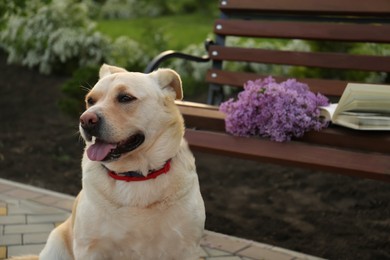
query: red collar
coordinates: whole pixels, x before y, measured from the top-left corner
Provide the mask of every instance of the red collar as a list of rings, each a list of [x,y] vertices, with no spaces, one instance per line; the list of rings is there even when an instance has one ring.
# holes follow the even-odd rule
[[[141,174],[141,173],[133,171],[123,173],[119,174],[114,172],[110,170],[108,170],[108,175],[114,179],[117,180],[129,182],[138,181],[145,181],[150,179],[154,179],[163,174],[167,173],[170,169],[170,167],[171,159],[169,159],[162,168],[158,170],[154,170],[150,171],[146,177]]]

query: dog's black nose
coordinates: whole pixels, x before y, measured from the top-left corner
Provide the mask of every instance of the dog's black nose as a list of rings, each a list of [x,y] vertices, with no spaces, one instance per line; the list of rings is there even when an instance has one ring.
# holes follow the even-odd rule
[[[80,124],[83,129],[89,134],[93,136],[95,136],[97,135],[100,123],[100,119],[98,115],[94,113],[90,112],[85,112],[81,115],[80,120]]]

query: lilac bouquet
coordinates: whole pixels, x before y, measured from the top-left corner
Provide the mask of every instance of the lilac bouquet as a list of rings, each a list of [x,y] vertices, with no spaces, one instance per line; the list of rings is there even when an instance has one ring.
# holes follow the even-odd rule
[[[226,114],[225,122],[226,124],[226,131],[234,135],[241,136],[256,136],[269,137],[271,140],[281,142],[291,140],[292,137],[302,137],[305,132],[311,130],[319,130],[327,126],[328,122],[320,119],[320,115],[319,106],[325,106],[329,104],[328,100],[325,96],[311,92],[308,86],[293,79],[278,83],[271,77],[263,79],[259,79],[255,81],[248,81],[244,86],[244,90],[238,94],[238,100],[231,99],[220,104],[220,111]]]

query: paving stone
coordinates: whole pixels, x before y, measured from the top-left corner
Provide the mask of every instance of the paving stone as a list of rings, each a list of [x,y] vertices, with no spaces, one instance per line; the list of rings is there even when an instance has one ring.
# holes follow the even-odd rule
[[[2,193],[12,189],[15,187],[13,187],[8,184],[4,183],[0,183],[0,192],[2,192]]]
[[[4,246],[0,246],[0,259],[5,259],[7,256],[7,248]]]
[[[46,242],[48,235],[57,223],[62,223],[70,214],[71,209],[73,205],[74,197],[67,195],[37,188],[0,179],[0,260],[6,257],[29,254],[39,254]],[[225,235],[209,231],[206,231],[201,241],[200,260],[265,260],[269,259],[276,260],[318,260],[319,258],[280,248],[269,245]],[[23,220],[28,224],[19,223]]]
[[[43,204],[47,205],[51,205],[59,201],[60,199],[61,198],[46,195],[42,195],[42,196],[32,199],[33,201]]]
[[[36,233],[24,234],[23,237],[23,244],[27,245],[30,244],[39,244],[46,243],[48,237],[50,233],[51,232],[46,232],[42,233]]]
[[[41,204],[36,202],[24,200],[22,200],[17,203],[12,204],[8,204],[8,215],[21,214],[57,214],[64,213],[65,211],[55,208],[44,205]]]
[[[2,193],[0,193],[0,199],[1,201],[6,203],[8,207],[8,204],[16,204],[20,201],[19,200],[6,195]]]
[[[24,255],[33,254],[38,255],[42,250],[45,244],[38,244],[34,245],[28,245],[12,246],[8,246],[7,258],[8,257]]]
[[[219,250],[231,252],[235,252],[243,249],[249,246],[251,242],[246,240],[240,239],[217,233],[210,231],[205,231],[205,235],[203,237],[201,241],[201,245],[203,245],[209,248],[217,249]]]
[[[12,234],[10,235],[0,235],[0,244],[1,246],[8,245],[21,245],[22,243],[22,235],[20,234]]]
[[[54,224],[28,224],[24,225],[6,225],[4,229],[4,234],[17,234],[26,233],[24,234],[31,233],[47,232],[51,231],[54,227]]]
[[[293,259],[294,260],[323,260],[325,259],[313,256],[298,252],[283,248],[277,247],[272,247],[273,251],[278,252],[282,252],[282,253],[290,255]]]
[[[0,224],[5,224],[3,225],[12,224],[26,224],[26,216],[24,215],[13,215],[11,216],[7,215],[9,216],[0,216]]]
[[[230,253],[225,251],[220,250],[212,248],[205,248],[205,250],[208,254],[208,256],[214,256],[212,257],[219,256],[226,256],[230,255]]]
[[[54,223],[58,222],[62,222],[67,219],[70,214],[48,214],[44,215],[27,215],[27,223],[31,224],[36,223],[49,223],[53,222]],[[1,217],[0,220],[1,222]]]
[[[9,191],[4,192],[3,194],[7,195],[14,198],[21,199],[29,199],[37,197],[39,197],[42,195],[39,193],[35,192],[20,188],[16,188]]]
[[[207,260],[241,260],[241,258],[237,256],[220,256],[216,257],[208,257]]]
[[[251,246],[237,253],[238,255],[252,258],[256,259],[269,260],[292,260],[293,256],[283,253],[285,252],[280,252],[268,249],[261,247]]]
[[[201,247],[200,246],[199,252],[199,256],[204,258],[208,256],[208,254],[205,250],[205,248]]]

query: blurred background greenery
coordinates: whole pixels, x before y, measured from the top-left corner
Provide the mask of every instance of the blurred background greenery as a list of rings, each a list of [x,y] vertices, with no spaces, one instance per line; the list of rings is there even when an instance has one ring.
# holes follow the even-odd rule
[[[83,97],[86,92],[85,88],[93,86],[97,80],[98,68],[103,62],[123,67],[130,71],[143,71],[148,63],[160,52],[170,49],[176,50],[199,56],[205,55],[204,42],[207,38],[212,38],[213,21],[218,15],[218,0],[75,0],[1,0],[0,5],[0,48],[8,54],[8,62],[27,66],[44,74],[55,74],[68,75],[70,79],[61,87],[66,97],[60,101],[61,108],[70,115],[78,116],[83,107]],[[273,49],[311,51],[325,51],[336,48],[340,51],[359,54],[368,54],[390,55],[390,45],[366,44],[338,44],[297,40],[290,41],[265,39],[258,41],[230,38],[227,44],[234,46],[241,45]],[[262,74],[285,75],[293,77],[319,77],[376,82],[389,82],[387,73],[333,72],[329,70],[311,69],[297,67],[260,64],[226,64],[224,65],[236,69],[258,72]],[[177,70],[183,78],[185,96],[190,97],[198,95],[207,87],[203,81],[206,69],[210,64],[205,63],[199,64],[176,60],[163,65]]]

